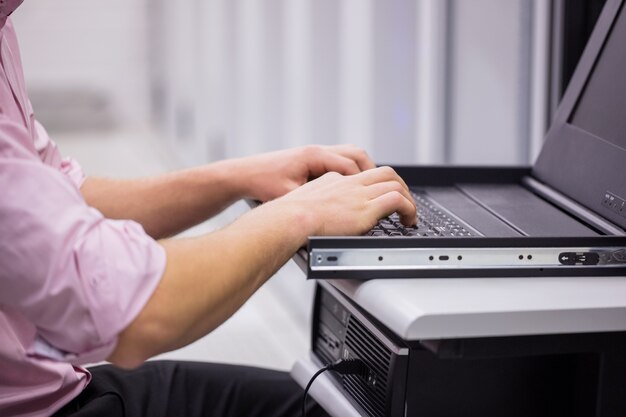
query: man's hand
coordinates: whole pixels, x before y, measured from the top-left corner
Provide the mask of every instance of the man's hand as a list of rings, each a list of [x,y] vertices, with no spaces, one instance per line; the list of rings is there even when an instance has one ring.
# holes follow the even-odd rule
[[[314,235],[356,235],[365,233],[373,227],[379,219],[397,211],[404,225],[414,225],[416,221],[416,208],[407,185],[391,167],[380,167],[348,176],[344,176],[335,172],[330,172],[317,179],[302,186],[270,204],[278,207],[287,207],[307,214],[305,224],[299,226],[306,229],[307,236]]]
[[[84,182],[81,191],[88,204],[100,210],[106,217],[114,219],[131,219],[139,222],[152,237],[161,238],[173,235],[211,217],[241,198],[250,198],[263,201],[273,200],[297,188],[310,180],[332,171],[348,176],[376,167],[364,151],[352,145],[324,146],[311,146],[274,152],[246,158],[226,160],[198,167],[150,178],[131,180],[124,180],[101,178],[89,178]]]
[[[297,188],[312,179],[319,177],[328,172],[335,172],[345,175],[351,175],[374,168],[374,164],[365,151],[353,145],[343,145],[327,146],[311,145],[303,147],[268,153],[241,159],[235,160],[235,172],[239,173],[240,186],[245,197],[266,202],[279,197]]]

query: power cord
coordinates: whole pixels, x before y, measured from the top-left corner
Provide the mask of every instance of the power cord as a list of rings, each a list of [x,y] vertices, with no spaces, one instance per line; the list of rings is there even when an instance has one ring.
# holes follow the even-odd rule
[[[331,370],[343,375],[360,375],[366,378],[370,370],[363,361],[359,359],[347,359],[343,360],[341,359],[325,366],[317,371],[310,380],[307,385],[304,392],[302,404],[302,417],[306,417],[306,401],[308,392],[315,379],[325,371]]]

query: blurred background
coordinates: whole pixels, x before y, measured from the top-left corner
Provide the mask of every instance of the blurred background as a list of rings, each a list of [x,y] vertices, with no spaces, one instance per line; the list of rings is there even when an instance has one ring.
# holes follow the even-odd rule
[[[312,143],[354,143],[366,149],[376,162],[390,164],[461,164],[530,165],[540,150],[544,134],[605,0],[110,0],[104,3],[87,0],[57,0],[50,2],[27,0],[13,16],[20,42],[28,88],[37,118],[46,126],[64,154],[76,157],[88,174],[126,177],[151,174],[222,159]],[[312,286],[291,262],[228,322],[206,338],[166,357],[245,363],[285,369],[308,349],[308,320]],[[239,203],[216,219],[191,230],[189,234],[203,233],[230,221],[247,209]]]

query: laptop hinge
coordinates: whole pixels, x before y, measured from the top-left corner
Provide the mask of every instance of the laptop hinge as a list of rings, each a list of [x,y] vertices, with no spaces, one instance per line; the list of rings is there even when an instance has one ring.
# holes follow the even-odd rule
[[[613,223],[606,220],[593,212],[548,186],[529,176],[524,176],[522,181],[529,189],[565,211],[571,215],[579,219],[600,231],[608,235],[625,236],[626,232],[621,228]]]

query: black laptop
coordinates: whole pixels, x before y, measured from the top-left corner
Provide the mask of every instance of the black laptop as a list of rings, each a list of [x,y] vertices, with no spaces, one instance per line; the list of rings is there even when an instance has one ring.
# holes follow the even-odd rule
[[[396,214],[384,219],[364,237],[310,237],[308,248],[300,251],[296,259],[307,272],[309,279],[345,278],[349,279],[435,277],[615,275],[626,275],[626,14],[624,0],[608,0],[565,94],[536,163],[532,167],[514,168],[462,167],[394,167],[411,188],[418,207],[417,227],[403,227]]]

